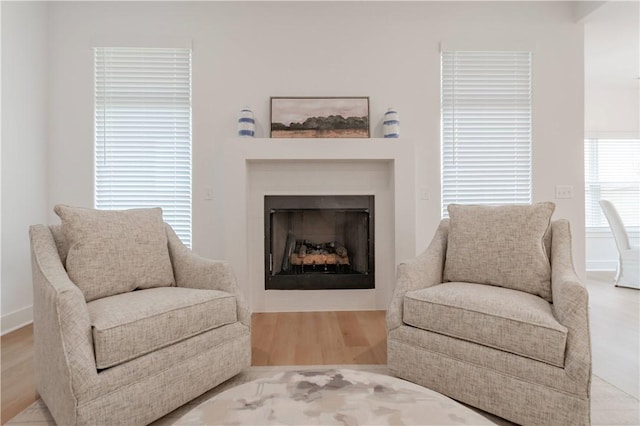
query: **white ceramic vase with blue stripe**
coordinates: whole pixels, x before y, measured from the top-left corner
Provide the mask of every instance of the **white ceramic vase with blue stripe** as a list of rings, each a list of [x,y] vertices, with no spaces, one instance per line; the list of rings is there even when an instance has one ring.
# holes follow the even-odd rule
[[[399,115],[397,111],[393,108],[389,108],[387,112],[384,114],[383,123],[383,132],[384,138],[399,138],[400,132],[400,126]]]
[[[247,107],[243,107],[240,112],[238,119],[238,136],[243,137],[254,137],[255,133],[255,121],[253,112]]]

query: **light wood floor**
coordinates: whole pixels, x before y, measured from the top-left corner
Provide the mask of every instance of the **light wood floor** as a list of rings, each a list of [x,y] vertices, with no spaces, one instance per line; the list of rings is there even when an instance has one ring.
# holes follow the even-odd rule
[[[385,315],[384,311],[350,311],[345,312],[269,313],[255,313],[252,319],[252,365],[258,366],[275,365],[319,365],[342,364],[386,364],[386,344]],[[3,425],[36,400],[38,396],[35,387],[32,361],[33,355],[33,329],[31,325],[1,337],[1,409],[0,420]]]
[[[340,312],[329,312],[257,313],[253,315],[252,332],[252,364],[256,366],[273,365],[318,365],[341,364],[386,364],[386,344],[385,311],[342,311]]]
[[[589,306],[593,372],[601,378],[634,397],[640,400],[640,291],[635,289],[616,287],[612,285],[614,272],[590,272],[588,276],[587,285],[589,292]]]
[[[35,387],[33,368],[33,328],[31,324],[18,330],[1,337],[1,410],[0,419],[3,424],[34,402],[38,397]]]
[[[264,313],[254,314],[252,335],[253,365],[372,364],[386,364],[386,345],[384,311],[363,311],[358,312]],[[612,286],[613,273],[596,272],[587,274],[587,285],[590,295],[590,315],[594,374],[638,399],[640,392],[640,291]],[[2,425],[36,400],[32,365],[33,349],[32,327],[28,326],[1,337],[2,389],[0,418]]]

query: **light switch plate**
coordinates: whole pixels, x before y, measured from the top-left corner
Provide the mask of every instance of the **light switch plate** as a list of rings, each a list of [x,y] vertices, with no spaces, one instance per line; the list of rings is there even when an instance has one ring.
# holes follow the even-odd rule
[[[571,185],[556,185],[556,191],[555,198],[558,199],[570,199],[574,198],[574,193],[573,186]]]

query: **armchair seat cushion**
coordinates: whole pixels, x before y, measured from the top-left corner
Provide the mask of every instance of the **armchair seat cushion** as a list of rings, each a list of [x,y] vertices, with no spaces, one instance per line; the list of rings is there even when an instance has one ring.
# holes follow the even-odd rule
[[[206,331],[237,321],[236,300],[234,295],[222,291],[172,287],[161,287],[124,293],[95,300],[88,303],[88,307],[92,330],[97,369],[103,369],[114,366],[186,339]]]
[[[547,363],[559,367],[563,367],[567,335],[567,329],[555,319],[550,304],[540,297],[524,292],[495,286],[460,282],[449,282],[422,289],[406,292],[404,300],[403,322],[411,326],[479,344]]]

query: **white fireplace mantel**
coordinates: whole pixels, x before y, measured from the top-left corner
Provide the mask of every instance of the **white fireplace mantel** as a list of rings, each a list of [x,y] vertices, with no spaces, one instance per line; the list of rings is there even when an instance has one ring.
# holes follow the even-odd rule
[[[232,138],[224,143],[224,243],[225,257],[233,266],[239,285],[255,312],[288,311],[372,309],[385,309],[391,295],[397,262],[415,256],[415,158],[412,141],[399,139],[276,139]],[[291,176],[324,175],[326,170],[329,176],[319,187],[303,187],[307,195],[341,195],[377,194],[376,217],[376,247],[383,245],[381,250],[376,249],[376,290],[264,290],[264,265],[262,256],[264,245],[264,212],[261,206],[264,195],[305,195],[289,183]]]

